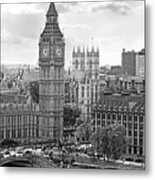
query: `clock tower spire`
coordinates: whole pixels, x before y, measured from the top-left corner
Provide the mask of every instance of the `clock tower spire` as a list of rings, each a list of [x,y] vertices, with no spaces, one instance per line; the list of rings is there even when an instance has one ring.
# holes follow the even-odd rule
[[[63,119],[64,97],[64,45],[65,47],[63,35],[60,30],[58,22],[58,14],[55,7],[55,3],[50,3],[50,5],[46,15],[46,20],[45,27],[43,31],[40,36],[39,47],[39,59],[40,73],[39,96],[40,128],[40,137],[44,140],[50,139],[51,140],[58,140],[62,139],[63,133]]]

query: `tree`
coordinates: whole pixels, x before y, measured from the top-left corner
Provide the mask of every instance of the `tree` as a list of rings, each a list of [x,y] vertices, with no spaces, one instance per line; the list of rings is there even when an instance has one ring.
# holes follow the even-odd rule
[[[108,158],[118,159],[122,157],[122,156],[125,152],[128,140],[125,135],[125,127],[122,125],[118,124],[114,124],[101,128],[103,129],[98,129],[97,132],[94,133],[91,138],[91,141],[93,145],[95,150],[99,153],[104,155],[104,160],[106,156],[107,159],[110,159]]]
[[[80,118],[80,110],[75,107],[73,107],[73,108],[69,106],[65,106],[64,109],[64,127],[74,126],[76,124],[76,120],[79,116]]]
[[[33,81],[29,83],[30,89],[30,93],[34,102],[37,103],[39,103],[39,82],[37,81]]]
[[[4,73],[0,71],[0,83],[2,81],[4,77]]]
[[[76,131],[77,137],[79,140],[85,141],[89,141],[90,140],[91,132],[91,123],[89,122],[84,122],[82,123],[78,126]]]
[[[4,147],[9,147],[16,146],[20,143],[12,139],[4,139],[3,141],[2,139],[1,146]]]
[[[13,82],[11,81],[10,80],[7,84],[8,88],[11,89],[13,85]]]
[[[111,146],[112,158],[114,159],[118,159],[125,153],[128,140],[127,140],[126,136],[125,127],[119,124],[115,124],[117,125],[113,126],[113,130],[111,138],[112,138],[111,141]]]

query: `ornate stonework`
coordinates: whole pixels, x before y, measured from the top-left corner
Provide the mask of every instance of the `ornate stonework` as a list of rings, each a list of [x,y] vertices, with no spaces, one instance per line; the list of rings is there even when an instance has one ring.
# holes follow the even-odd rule
[[[45,27],[40,37],[39,48],[39,57],[40,75],[39,98],[40,121],[40,137],[44,139],[58,140],[62,139],[63,127],[63,116],[64,94],[64,45],[65,47],[63,36],[59,28],[58,21],[57,22],[58,15],[56,11],[54,3],[51,3],[46,16],[46,22]]]

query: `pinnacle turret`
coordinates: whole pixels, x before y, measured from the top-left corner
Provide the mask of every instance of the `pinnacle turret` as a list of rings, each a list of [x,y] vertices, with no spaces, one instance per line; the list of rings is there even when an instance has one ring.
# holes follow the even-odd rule
[[[57,16],[58,15],[55,7],[55,5],[52,1],[52,4],[51,2],[48,10],[46,16]]]

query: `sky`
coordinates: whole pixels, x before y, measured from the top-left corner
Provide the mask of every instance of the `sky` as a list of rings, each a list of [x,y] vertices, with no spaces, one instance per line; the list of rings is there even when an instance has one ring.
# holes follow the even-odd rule
[[[66,44],[65,49],[65,67],[68,67],[71,63],[73,46],[83,46],[91,48],[92,45],[99,47],[100,53],[100,65],[121,65],[121,54],[123,47],[128,51],[132,50],[139,51],[144,47],[144,1],[125,1],[121,0],[119,1],[111,1],[106,2],[102,1],[98,2],[85,2],[55,3],[58,14],[58,19],[60,28],[64,35]],[[46,20],[46,14],[49,4],[50,3],[29,3],[23,4],[1,4],[1,64],[37,64],[39,52],[38,44],[40,35],[44,28]]]

